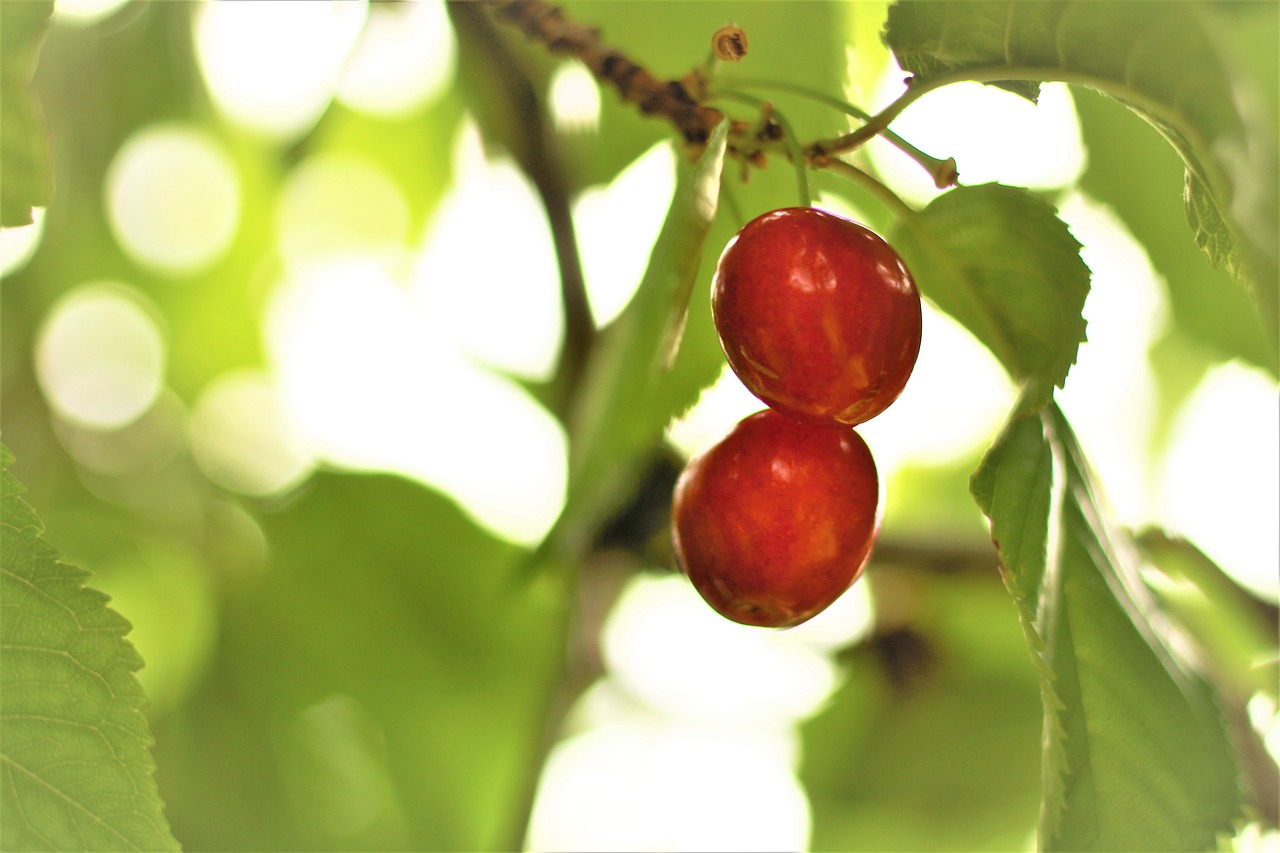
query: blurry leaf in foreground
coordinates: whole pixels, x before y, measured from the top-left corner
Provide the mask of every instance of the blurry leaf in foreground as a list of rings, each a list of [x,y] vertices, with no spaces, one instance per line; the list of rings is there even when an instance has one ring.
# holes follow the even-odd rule
[[[152,774],[151,735],[140,709],[147,701],[134,673],[143,663],[125,636],[130,624],[106,606],[106,596],[82,584],[89,574],[60,562],[56,551],[43,539],[43,527],[21,495],[24,490],[8,470],[12,459],[7,449],[0,448],[3,459],[3,558],[0,564],[0,717],[4,733],[0,746],[0,802],[4,815],[0,846],[7,850],[178,850],[169,829]]]
[[[1158,567],[1160,574],[1152,583],[1164,606],[1175,614],[1210,652],[1220,674],[1245,696],[1263,690],[1274,697],[1280,686],[1280,663],[1276,658],[1277,633],[1277,606],[1251,594],[1194,544],[1156,528],[1149,528],[1140,532],[1136,543],[1145,557]]]
[[[1241,805],[1235,760],[1213,691],[1205,679],[1171,648],[1167,622],[1104,524],[1085,461],[1065,418],[1053,404],[1036,416],[1012,420],[973,476],[971,492],[989,518],[1009,588],[1021,612],[1026,639],[1040,673],[1045,719],[1040,846],[1046,850],[1162,850],[1214,848],[1216,834],[1229,831]]]
[[[603,336],[579,397],[582,402],[570,426],[574,444],[568,504],[553,535],[571,551],[583,543],[596,523],[617,507],[619,483],[635,468],[636,456],[657,440],[670,419],[693,403],[698,391],[716,377],[713,369],[694,387],[684,389],[676,354],[707,236],[715,219],[727,137],[727,123],[720,124],[692,169],[681,163],[675,193],[636,296]],[[663,392],[677,383],[683,388],[678,400]]]
[[[512,582],[513,569],[525,552],[486,533],[442,495],[401,477],[318,474],[289,507],[259,517],[272,559],[264,570],[229,587],[210,677],[183,708],[158,722],[156,755],[174,829],[187,847],[203,849],[508,849],[524,827],[514,827],[541,754],[543,713],[561,652],[558,643],[565,613],[555,587]]]
[[[867,575],[881,620],[896,610],[915,614],[913,622],[893,629],[881,626],[873,638],[847,652],[847,680],[822,712],[803,725],[802,775],[814,813],[812,849],[856,851],[987,851],[1024,849],[1035,822],[1039,802],[1038,777],[1039,708],[1035,675],[1026,657],[1013,607],[997,579],[994,556],[986,574],[914,571],[906,565],[874,564]]]
[[[1111,207],[1143,247],[1166,289],[1173,322],[1168,334],[1210,348],[1217,359],[1242,358],[1276,375],[1280,361],[1275,347],[1269,345],[1255,305],[1224,269],[1205,264],[1193,242],[1186,239],[1186,219],[1176,203],[1184,164],[1155,130],[1136,121],[1123,106],[1090,90],[1078,88],[1072,92],[1083,140],[1088,150],[1087,166],[1081,178],[1081,188],[1091,197]]]
[[[29,87],[54,3],[50,0],[33,0],[29,2],[0,2],[0,172],[3,176],[3,190],[0,194],[0,227],[27,225],[32,222],[32,208],[47,206],[51,198],[53,180],[50,145],[38,102]]]

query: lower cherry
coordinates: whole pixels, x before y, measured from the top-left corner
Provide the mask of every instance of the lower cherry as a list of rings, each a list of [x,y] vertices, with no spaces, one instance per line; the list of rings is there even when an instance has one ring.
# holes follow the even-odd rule
[[[744,419],[719,442],[689,462],[676,485],[673,503],[673,540],[680,565],[702,597],[720,614],[742,624],[788,628],[812,618],[839,597],[860,576],[877,533],[879,488],[876,467],[867,445],[853,429],[811,426],[768,409]]]

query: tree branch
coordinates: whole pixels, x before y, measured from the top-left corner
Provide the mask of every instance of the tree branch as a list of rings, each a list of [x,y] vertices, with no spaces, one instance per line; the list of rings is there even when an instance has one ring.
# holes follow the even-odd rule
[[[495,18],[520,30],[527,38],[543,45],[551,53],[576,57],[602,83],[615,88],[624,101],[635,104],[643,113],[664,116],[680,133],[688,144],[703,145],[725,114],[703,102],[708,94],[703,72],[695,71],[679,80],[660,80],[612,46],[603,42],[598,29],[567,19],[561,9],[544,0],[484,0]],[[792,133],[776,134],[777,123],[730,120],[728,151],[750,165],[763,165],[765,151],[775,151],[794,162],[797,168],[838,169],[842,165],[835,155],[854,149],[868,139],[882,133],[927,168],[939,189],[956,184],[956,162],[929,157],[886,130],[888,123],[910,100],[904,99],[874,117],[858,109],[829,98],[840,110],[868,122],[850,134],[833,139],[821,140],[802,147]],[[733,98],[736,93],[725,92],[719,94]],[[797,89],[782,83],[781,88]]]
[[[660,114],[670,120],[689,143],[704,144],[724,116],[717,110],[700,104],[681,81],[662,81],[612,47],[602,42],[597,29],[566,19],[560,8],[542,0],[486,0],[496,18],[520,29],[528,38],[541,43],[552,53],[572,56],[583,62],[596,78],[614,87],[625,101],[633,103],[645,114]]]
[[[596,337],[572,220],[570,192],[566,175],[540,102],[526,74],[517,65],[489,18],[474,4],[452,2],[447,8],[459,38],[465,38],[487,66],[486,70],[497,78],[495,88],[509,101],[508,108],[515,118],[508,130],[519,138],[505,140],[522,169],[534,184],[547,215],[560,273],[561,300],[565,324],[564,338],[554,380],[552,409],[563,418],[572,408],[572,399],[577,390]]]

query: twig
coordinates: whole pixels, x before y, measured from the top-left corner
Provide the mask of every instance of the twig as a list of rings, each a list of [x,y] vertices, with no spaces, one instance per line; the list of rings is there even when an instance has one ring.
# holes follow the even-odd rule
[[[543,0],[486,0],[497,18],[520,29],[528,38],[542,43],[552,53],[572,56],[580,60],[600,80],[612,85],[624,100],[635,104],[642,112],[666,116],[690,143],[704,144],[723,117],[719,111],[699,103],[680,80],[661,81],[617,50],[601,41],[599,31],[594,28],[566,19],[561,9]]]
[[[635,104],[644,113],[665,116],[690,144],[703,144],[724,116],[722,112],[701,102],[708,94],[705,80],[695,71],[682,80],[661,81],[610,45],[603,42],[597,29],[568,19],[560,8],[544,0],[483,0],[497,19],[519,29],[530,39],[544,45],[552,53],[577,57],[600,81],[614,87],[625,101]],[[731,121],[728,154],[739,156],[746,164],[761,165],[765,150],[774,150],[791,159],[796,168],[825,168],[851,177],[866,185],[866,176],[836,157],[886,130],[888,123],[920,93],[910,92],[874,117],[840,101],[837,106],[849,114],[866,119],[867,124],[850,134],[801,147],[790,127],[780,134],[770,134],[769,121],[755,134],[746,121]],[[906,150],[931,172],[939,189],[955,184],[955,160],[937,160],[910,146],[894,134],[889,140]],[[896,196],[885,198],[884,186],[869,186],[899,213],[906,208]],[[739,97],[738,93],[720,92],[722,96]]]
[[[873,117],[863,109],[845,101],[788,81],[761,79],[746,77],[733,77],[732,82],[739,85],[774,89],[788,92],[812,99],[864,122],[871,122]],[[955,158],[940,159],[927,154],[886,128],[879,133],[884,139],[902,151],[922,166],[931,176],[939,190],[956,184],[958,176]],[[815,166],[822,167],[831,154],[839,152],[823,147],[824,143],[816,142],[805,147],[805,157]]]
[[[567,178],[537,97],[526,75],[515,64],[489,19],[473,3],[449,3],[448,9],[455,25],[468,36],[499,80],[499,88],[511,102],[511,111],[519,116],[525,130],[522,140],[527,146],[513,146],[513,153],[535,186],[547,215],[560,274],[561,300],[565,325],[564,338],[555,374],[552,409],[563,418],[573,408],[572,398],[581,385],[580,380],[595,342],[596,334],[586,291],[585,281],[572,220],[570,194]]]

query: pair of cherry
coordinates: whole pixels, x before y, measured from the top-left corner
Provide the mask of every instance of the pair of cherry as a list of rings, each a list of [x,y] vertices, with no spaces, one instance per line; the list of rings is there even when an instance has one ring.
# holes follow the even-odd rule
[[[867,228],[834,214],[807,207],[775,210],[751,221],[731,240],[718,261],[712,285],[713,321],[729,364],[746,387],[770,407],[741,421],[721,440],[689,462],[676,485],[672,511],[674,548],[680,565],[704,599],[722,616],[748,625],[790,627],[819,614],[854,583],[863,570],[878,532],[879,484],[875,464],[867,445],[852,427],[884,411],[902,392],[919,353],[922,321],[919,294],[912,277],[894,249]]]

